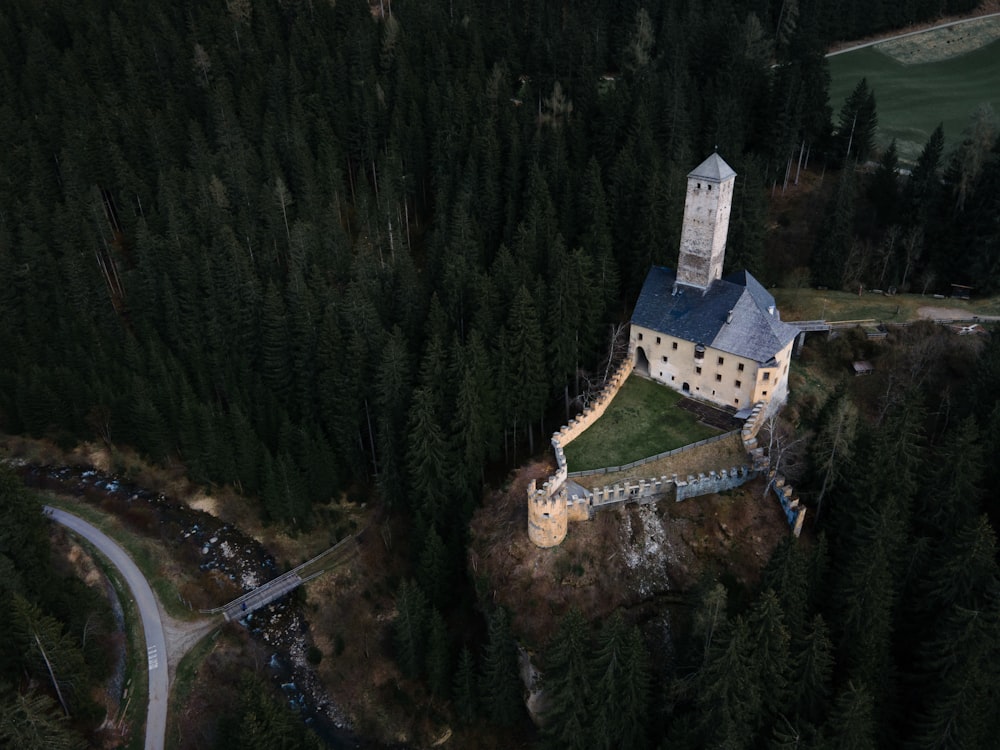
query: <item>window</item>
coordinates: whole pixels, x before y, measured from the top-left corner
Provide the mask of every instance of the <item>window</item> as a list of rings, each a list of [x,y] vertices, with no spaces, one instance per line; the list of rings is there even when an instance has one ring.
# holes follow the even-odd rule
[[[642,341],[643,339],[643,335],[640,331],[637,335],[639,341]]]
[[[672,348],[673,350],[677,350],[678,346],[677,342],[675,341],[673,342],[672,343]]]
[[[656,344],[660,344],[661,342],[661,337],[657,336],[659,337],[656,337]]]
[[[708,183],[707,188],[710,192],[712,189],[712,185]]]
[[[722,379],[722,375],[717,373],[715,377],[715,379],[717,382],[721,382]]]
[[[763,380],[767,382],[770,378],[770,372],[766,370],[763,374]]]
[[[739,398],[735,398],[734,401],[736,405],[739,405]]]
[[[697,189],[701,189],[701,184],[699,181],[696,185]]]
[[[702,369],[699,365],[697,368],[696,366],[696,372],[697,374],[701,374],[702,373]]]
[[[768,393],[767,391],[763,391],[762,394],[763,397],[765,397],[769,394]]]
[[[662,355],[662,360],[665,364],[668,360],[668,357],[665,355],[663,357]]]
[[[735,383],[735,387],[740,389],[742,384],[740,380],[736,380]]]
[[[723,365],[724,363],[724,357],[720,357],[722,356],[718,357],[718,365]]]
[[[740,372],[744,371],[744,363],[739,363],[738,366],[738,371],[740,371]]]

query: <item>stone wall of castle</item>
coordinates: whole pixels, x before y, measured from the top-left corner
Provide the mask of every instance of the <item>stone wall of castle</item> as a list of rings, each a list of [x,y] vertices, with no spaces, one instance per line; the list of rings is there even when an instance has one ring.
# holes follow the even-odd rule
[[[542,548],[556,547],[565,539],[569,523],[590,520],[598,510],[630,502],[645,504],[668,498],[679,501],[733,489],[768,470],[768,458],[757,438],[767,416],[767,403],[756,403],[741,430],[741,439],[750,461],[750,465],[690,475],[685,478],[661,476],[593,488],[570,494],[566,485],[568,470],[563,448],[601,417],[632,371],[633,359],[630,355],[607,384],[598,399],[579,415],[550,437],[558,469],[539,488],[533,479],[528,488],[528,534],[533,543]],[[804,521],[805,511],[782,476],[771,473],[769,485],[779,500],[793,533],[798,537]]]
[[[533,480],[528,489],[528,531],[530,540],[540,547],[558,546],[566,536],[568,521],[587,520],[590,516],[589,504],[582,498],[568,498],[565,486],[567,475],[567,465],[563,449],[602,416],[632,371],[634,364],[631,352],[611,377],[597,398],[580,414],[552,435],[551,440],[557,465],[556,472],[547,479],[539,489]]]

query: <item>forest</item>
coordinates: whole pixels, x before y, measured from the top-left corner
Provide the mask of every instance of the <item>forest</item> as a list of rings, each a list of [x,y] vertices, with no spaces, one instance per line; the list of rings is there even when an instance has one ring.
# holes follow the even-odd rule
[[[981,110],[965,134],[935,133],[905,181],[892,148],[876,152],[877,96],[863,80],[845,103],[827,101],[826,45],[976,6],[976,1],[693,0],[485,3],[474,0],[283,0],[150,4],[126,0],[8,0],[0,12],[0,404],[0,429],[71,446],[84,439],[135,448],[153,463],[180,462],[197,483],[234,486],[270,522],[305,529],[315,523],[312,508],[342,494],[369,499],[410,521],[413,581],[401,584],[397,655],[403,673],[434,683],[462,720],[523,726],[508,618],[475,598],[465,570],[466,525],[487,483],[546,445],[545,436],[593,390],[650,263],[674,263],[687,172],[716,148],[738,173],[726,269],[748,268],[768,284],[784,281],[768,261],[767,198],[803,153],[835,183],[807,262],[812,284],[851,289],[861,285],[930,291],[957,281],[987,294],[1000,289],[1000,145],[995,114]],[[618,617],[589,629],[570,619],[566,636],[593,643],[591,662],[553,645],[543,657],[557,700],[543,740],[555,746],[602,746],[628,735],[630,747],[989,747],[996,732],[998,598],[995,533],[984,513],[995,480],[1000,347],[991,342],[965,375],[971,386],[940,422],[935,378],[909,374],[884,402],[866,407],[841,393],[813,413],[819,447],[856,423],[836,462],[825,462],[817,446],[809,479],[825,504],[817,543],[807,549],[790,542],[768,566],[761,592],[727,599],[726,589],[706,588],[682,665],[645,672],[651,644]],[[442,613],[475,606],[486,620],[484,640],[455,653]],[[602,712],[580,715],[581,695],[615,695]],[[0,562],[16,558],[5,540]]]

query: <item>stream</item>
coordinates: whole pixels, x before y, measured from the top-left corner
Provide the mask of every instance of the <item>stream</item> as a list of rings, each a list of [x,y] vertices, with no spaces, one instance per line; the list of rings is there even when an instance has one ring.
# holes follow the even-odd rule
[[[171,500],[164,495],[134,486],[108,474],[89,468],[38,465],[11,463],[27,487],[79,498],[117,516],[135,532],[164,541],[172,548],[181,564],[196,564],[220,588],[211,595],[220,604],[273,578],[280,573],[275,560],[256,540],[212,515]],[[257,640],[263,643],[271,655],[268,665],[269,677],[279,684],[290,709],[296,711],[327,745],[338,750],[361,747],[376,747],[353,734],[343,713],[332,703],[306,659],[308,625],[293,597],[286,596],[240,621]]]

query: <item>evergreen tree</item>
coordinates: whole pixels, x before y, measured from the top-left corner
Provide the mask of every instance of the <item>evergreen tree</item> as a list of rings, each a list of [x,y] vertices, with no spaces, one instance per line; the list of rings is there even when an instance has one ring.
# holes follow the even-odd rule
[[[822,748],[832,750],[874,750],[878,747],[872,697],[864,687],[849,683],[845,689],[838,695],[832,712],[824,727],[824,741]]]
[[[874,148],[878,122],[874,91],[870,90],[866,78],[862,78],[845,101],[839,114],[839,123],[834,146],[834,157],[838,160],[842,160],[847,170],[851,163],[864,163]]]
[[[443,618],[437,609],[431,608],[429,618],[429,624],[427,630],[427,659],[426,670],[428,685],[434,695],[444,697],[448,695],[452,679],[450,643],[448,632]]]
[[[558,631],[547,647],[545,656],[544,687],[547,704],[544,720],[544,734],[553,747],[565,748],[585,748],[591,746],[593,741],[590,725],[590,718],[595,694],[588,669],[587,656],[591,650],[585,621],[579,611],[574,609],[561,619]]]
[[[393,628],[393,637],[397,662],[406,676],[415,678],[421,675],[425,665],[426,640],[430,608],[425,594],[416,582],[403,580],[396,597],[397,616]]]
[[[837,289],[841,287],[847,271],[847,262],[851,248],[855,215],[855,177],[852,169],[844,167],[841,173],[836,191],[819,232],[811,257],[812,282],[817,285]]]
[[[828,707],[834,663],[833,646],[828,633],[828,629],[821,615],[816,615],[811,621],[802,637],[793,644],[792,661],[792,674],[789,686],[798,715],[816,725],[825,714]]]
[[[455,711],[459,721],[466,724],[471,723],[477,717],[479,705],[475,664],[472,654],[468,647],[464,646],[460,654],[453,681],[453,691]]]
[[[763,701],[762,686],[754,670],[755,666],[750,632],[746,620],[738,616],[735,621],[729,624],[713,639],[707,660],[696,678],[696,702],[699,712],[700,733],[705,746],[744,748],[752,745],[762,718],[761,714]]]
[[[517,646],[511,633],[507,612],[499,606],[490,617],[488,623],[488,641],[484,650],[479,692],[487,715],[492,722],[500,726],[510,726],[519,720],[523,713],[522,689],[519,672]]]
[[[620,612],[616,611],[605,623],[598,638],[597,647],[592,660],[592,694],[599,697],[592,721],[591,746],[601,748],[629,747],[638,749],[647,746],[646,730],[648,725],[650,688],[649,657],[638,628],[626,626]]]

